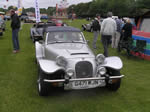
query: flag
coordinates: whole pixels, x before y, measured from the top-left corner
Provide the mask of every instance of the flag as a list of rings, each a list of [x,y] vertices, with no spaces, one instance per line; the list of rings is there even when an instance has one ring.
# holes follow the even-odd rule
[[[38,0],[35,0],[35,9],[36,19],[36,23],[41,22],[40,17],[40,12],[39,7]]]
[[[18,9],[17,13],[18,11],[18,15],[19,17],[22,13],[22,4],[21,0],[18,0]]]

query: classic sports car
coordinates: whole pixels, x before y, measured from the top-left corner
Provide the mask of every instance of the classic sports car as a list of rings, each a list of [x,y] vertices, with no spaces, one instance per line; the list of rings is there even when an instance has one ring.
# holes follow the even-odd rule
[[[93,32],[93,26],[92,28],[93,21],[92,21],[88,24],[83,24],[82,27],[83,32],[84,31],[88,31]]]
[[[36,41],[41,40],[43,36],[43,30],[48,27],[52,26],[56,26],[55,23],[51,22],[52,23],[47,23],[42,22],[34,24],[32,28],[30,30],[30,36],[34,44],[35,42]]]
[[[5,31],[5,22],[0,15],[0,36],[2,36],[4,31]]]
[[[66,90],[75,89],[86,89],[106,86],[107,87],[111,90],[115,91],[119,89],[121,83],[121,79],[124,75],[120,75],[120,71],[123,66],[121,59],[118,57],[112,56],[114,57],[109,57],[105,58],[104,55],[100,54],[99,53],[96,57],[94,54],[90,49],[88,46],[83,34],[79,29],[67,26],[63,27],[59,27],[53,26],[55,27],[50,27],[46,29],[44,35],[43,40],[38,41],[35,43],[36,55],[37,62],[38,66],[38,89],[39,95],[44,96],[48,95],[50,89],[54,87],[60,87]]]
[[[24,23],[35,23],[36,22],[36,18],[34,17],[27,17],[24,19]]]

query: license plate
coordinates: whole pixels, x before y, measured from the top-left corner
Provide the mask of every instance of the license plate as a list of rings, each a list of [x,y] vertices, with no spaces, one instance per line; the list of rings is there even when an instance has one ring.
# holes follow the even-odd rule
[[[105,82],[104,80],[91,80],[89,81],[76,81],[72,83],[72,87],[76,89],[80,89],[93,88],[101,86],[103,86]]]

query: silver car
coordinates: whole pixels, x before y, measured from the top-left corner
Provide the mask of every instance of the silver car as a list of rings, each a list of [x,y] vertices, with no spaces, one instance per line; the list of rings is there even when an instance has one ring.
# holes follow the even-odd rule
[[[82,30],[85,31],[93,32],[93,26],[92,25],[94,20],[93,20],[88,24],[82,24]]]
[[[2,36],[4,31],[5,31],[5,22],[0,15],[0,36]]]
[[[103,87],[105,86],[111,90],[118,90],[120,86],[121,82],[121,78],[125,75],[120,75],[120,71],[123,66],[122,62],[120,58],[115,56],[106,58],[103,54],[98,54],[96,57],[89,47],[86,40],[85,39],[83,34],[79,29],[67,26],[65,27],[57,27],[53,26],[55,27],[50,27],[46,29],[44,35],[43,40],[38,41],[35,43],[36,55],[37,62],[38,66],[38,89],[39,95],[43,96],[48,95],[49,91],[50,90],[54,87],[60,87],[66,90],[77,89],[86,89],[99,87]]]

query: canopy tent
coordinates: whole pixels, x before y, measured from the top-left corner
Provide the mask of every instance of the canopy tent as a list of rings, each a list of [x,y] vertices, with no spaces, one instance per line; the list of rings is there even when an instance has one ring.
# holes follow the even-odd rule
[[[145,60],[150,60],[150,11],[148,11],[148,12],[138,18],[137,23],[137,30],[133,30],[132,37],[134,40],[134,41],[133,45],[136,46],[137,39],[138,40],[145,40],[146,42],[146,47],[145,47],[143,52],[139,53],[141,55],[138,55],[142,58],[147,59]],[[137,54],[133,52],[132,52],[135,56]]]

